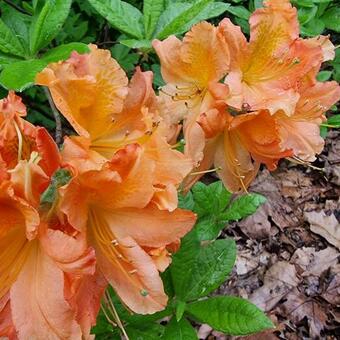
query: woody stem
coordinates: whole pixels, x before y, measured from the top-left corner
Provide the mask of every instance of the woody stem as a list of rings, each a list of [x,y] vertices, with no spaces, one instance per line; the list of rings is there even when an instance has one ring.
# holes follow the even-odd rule
[[[53,114],[54,115],[55,123],[56,123],[55,138],[56,144],[59,145],[62,143],[62,125],[61,118],[60,114],[55,105],[51,96],[49,89],[46,87],[44,87],[44,91],[47,98]]]

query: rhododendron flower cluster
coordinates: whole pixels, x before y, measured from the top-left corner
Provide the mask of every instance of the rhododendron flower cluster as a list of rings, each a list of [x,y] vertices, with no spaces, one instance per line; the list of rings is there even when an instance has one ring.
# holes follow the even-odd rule
[[[273,171],[280,159],[290,157],[302,162],[311,162],[322,150],[324,142],[318,131],[325,113],[340,97],[340,86],[335,82],[317,82],[316,77],[322,63],[334,57],[334,47],[326,36],[301,40],[296,10],[288,0],[267,0],[264,8],[256,10],[250,18],[250,40],[228,19],[222,20],[218,26],[203,22],[193,27],[182,40],[174,36],[152,43],[161,61],[161,71],[166,84],[156,95],[152,86],[152,72],[137,68],[130,81],[109,52],[90,44],[90,53],[80,55],[74,51],[68,60],[51,64],[36,76],[36,84],[48,87],[57,108],[75,130],[75,135],[66,136],[60,150],[44,128],[34,126],[25,120],[26,109],[20,98],[12,92],[0,102],[0,334],[12,338],[77,339],[88,338],[97,316],[104,291],[111,285],[125,306],[133,312],[147,314],[163,310],[168,302],[160,275],[171,263],[171,254],[179,248],[181,238],[192,229],[196,219],[195,213],[178,208],[177,189],[188,190],[205,172],[214,167],[228,190],[233,191],[246,190],[262,163]],[[184,154],[176,150],[176,142],[183,129],[185,143]]]

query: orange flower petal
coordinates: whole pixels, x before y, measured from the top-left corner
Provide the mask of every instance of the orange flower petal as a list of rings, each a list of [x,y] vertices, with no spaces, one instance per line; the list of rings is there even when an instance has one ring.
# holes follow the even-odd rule
[[[75,320],[75,315],[64,298],[64,277],[63,273],[56,265],[39,247],[37,242],[31,249],[30,254],[25,263],[19,275],[17,280],[13,285],[10,293],[12,314],[13,322],[18,333],[18,338],[29,339],[35,338],[54,339],[66,338],[77,339],[81,339],[81,331],[79,326]]]
[[[99,49],[94,45],[90,45],[91,50],[90,54],[80,55],[74,52],[68,61],[51,64],[36,76],[36,84],[48,86],[50,90],[57,107],[80,135],[94,139],[104,135],[110,131],[112,120],[115,114],[121,113],[123,105],[123,101],[127,94],[127,78],[124,72],[116,61],[112,59],[109,51]]]

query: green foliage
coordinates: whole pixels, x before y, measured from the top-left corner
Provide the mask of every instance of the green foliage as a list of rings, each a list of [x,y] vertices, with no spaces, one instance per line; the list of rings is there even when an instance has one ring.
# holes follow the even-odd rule
[[[219,233],[226,225],[229,221],[236,221],[242,218],[246,217],[255,212],[260,205],[265,202],[265,198],[258,194],[253,193],[241,196],[231,200],[232,196],[224,187],[221,181],[207,185],[199,181],[193,188],[192,191],[185,196],[180,196],[180,206],[192,210],[198,214],[198,221],[196,225],[197,234],[200,240],[211,240],[217,237]]]
[[[273,328],[272,322],[264,315],[262,311],[248,301],[237,297],[225,296],[220,296],[206,299],[189,304],[186,310],[189,316],[202,323],[206,323],[215,329],[224,333],[236,336],[252,334],[266,329]]]
[[[69,13],[71,4],[71,0],[49,0],[45,1],[39,0],[34,2],[34,6],[29,8],[32,12],[31,15],[22,13],[5,3],[1,3],[0,7],[2,12],[0,23],[0,68],[2,72],[0,76],[0,84],[6,89],[11,90],[22,91],[33,84],[36,74],[42,70],[50,62],[67,59],[73,50],[83,53],[88,51],[87,46],[79,42],[60,45],[44,54],[40,51],[49,44],[55,38],[62,27]]]
[[[127,35],[127,39],[120,40],[120,42],[128,47],[140,49],[146,51],[150,50],[152,47],[151,43],[153,39],[164,39],[173,34],[178,35],[184,33],[193,25],[200,21],[215,17],[220,15],[228,9],[229,5],[222,2],[214,2],[213,0],[185,1],[146,0],[143,3],[143,13],[137,8],[126,2],[119,0],[88,0],[91,5],[110,23],[112,27]]]

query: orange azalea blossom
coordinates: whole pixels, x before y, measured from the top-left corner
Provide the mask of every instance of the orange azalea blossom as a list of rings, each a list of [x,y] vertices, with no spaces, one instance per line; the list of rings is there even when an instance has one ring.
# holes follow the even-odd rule
[[[138,67],[128,87],[126,75],[114,59],[110,58],[110,52],[98,49],[91,44],[91,53],[84,55],[73,54],[67,62],[52,64],[37,76],[37,83],[49,87],[57,107],[70,122],[81,136],[66,138],[63,153],[64,160],[73,165],[80,173],[92,169],[100,169],[104,163],[112,157],[116,151],[133,142],[143,146],[144,156],[156,164],[154,175],[154,185],[155,191],[154,200],[161,209],[174,210],[177,206],[177,188],[184,178],[192,170],[192,162],[181,153],[171,148],[166,141],[167,127],[159,116],[159,104],[152,87],[152,72],[142,72]],[[80,99],[78,104],[74,104],[74,96],[69,95],[73,91],[77,91],[77,95]],[[92,89],[89,96],[88,87]],[[86,102],[81,100],[90,97]],[[85,85],[79,88],[79,83]],[[102,106],[105,101],[106,105]]]
[[[228,87],[218,82],[229,72],[229,50],[224,37],[219,28],[215,27],[207,22],[203,22],[194,26],[185,36],[182,41],[173,35],[162,41],[154,40],[153,45],[161,61],[161,70],[163,78],[167,83],[160,91],[160,96],[166,104],[168,110],[164,111],[162,114],[167,123],[177,125],[184,117],[184,135],[186,142],[185,148],[186,152],[193,160],[196,163],[202,159],[203,155],[202,151],[204,147],[204,133],[196,121],[199,114],[207,109],[215,99],[224,98],[228,96]]]
[[[196,171],[200,172],[208,169],[213,165],[218,168],[217,172],[227,188],[232,191],[245,190],[255,176],[261,163],[266,165],[270,170],[274,170],[279,159],[293,156],[303,161],[311,162],[315,160],[315,155],[323,151],[324,141],[320,134],[320,124],[325,120],[324,113],[340,99],[340,86],[335,82],[318,83],[311,85],[307,81],[300,89],[301,93],[294,112],[291,116],[287,116],[281,109],[272,116],[268,110],[262,110],[255,112],[233,116],[228,111],[226,105],[222,104],[200,115],[198,122],[204,130],[207,142],[204,151],[205,156],[200,166]],[[202,175],[189,176],[185,183],[186,190]]]
[[[132,311],[143,314],[155,312],[161,310],[166,306],[167,300],[158,270],[164,270],[169,264],[169,251],[194,225],[196,217],[192,212],[179,209],[173,211],[161,210],[152,201],[154,194],[153,178],[155,173],[155,164],[143,156],[143,148],[137,144],[131,144],[116,152],[111,160],[104,163],[101,169],[89,170],[79,174],[72,179],[68,185],[60,189],[61,198],[60,209],[67,217],[71,225],[81,233],[86,233],[90,243],[96,250],[97,264],[98,270],[114,288],[121,299]]]
[[[258,9],[250,16],[250,41],[248,42],[238,26],[233,25],[229,19],[225,19],[219,24],[230,49],[231,60],[230,71],[225,80],[230,89],[230,94],[226,101],[231,107],[240,110],[244,108],[254,111],[261,109],[268,109],[272,115],[279,110],[291,116],[299,99],[299,93],[298,89],[300,81],[312,70],[318,70],[322,61],[331,59],[333,46],[327,37],[316,38],[304,40],[299,38],[299,28],[296,8],[292,7],[289,0],[266,0],[263,8]]]
[[[26,108],[20,97],[16,96],[14,92],[10,91],[7,98],[0,100],[0,153],[3,160],[8,168],[14,168],[20,159],[24,159],[28,160],[30,158],[31,152],[35,150],[34,146],[35,142],[34,143],[36,128],[32,125],[20,117],[26,117]]]
[[[45,129],[36,127],[33,134],[25,135],[25,129],[20,129],[20,137],[13,135],[14,141],[24,141],[29,139],[33,151],[28,158],[21,150],[24,144],[14,145],[8,137],[5,141],[14,146],[12,153],[5,153],[6,162],[1,160],[4,152],[0,149],[0,305],[0,336],[23,339],[39,338],[58,339],[63,338],[82,339],[82,329],[84,335],[89,334],[88,320],[78,314],[75,306],[66,301],[72,296],[65,296],[65,275],[88,275],[94,273],[95,258],[93,249],[87,247],[85,240],[81,235],[68,235],[62,227],[57,228],[50,226],[51,212],[40,205],[40,197],[50,183],[51,177],[60,166],[60,158],[57,147]],[[20,127],[25,126],[25,122],[21,122],[16,115],[20,112],[15,105],[10,107],[2,105],[2,114],[12,114],[13,123]],[[8,98],[1,103],[21,103],[14,94],[10,94]],[[4,117],[9,128],[4,131],[10,131],[11,127],[9,117]]]

